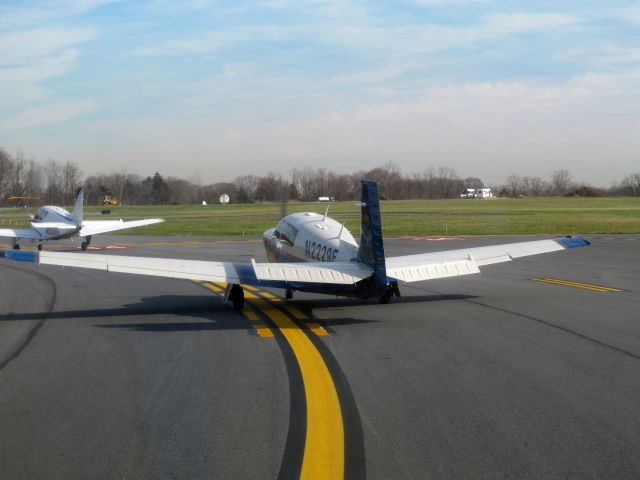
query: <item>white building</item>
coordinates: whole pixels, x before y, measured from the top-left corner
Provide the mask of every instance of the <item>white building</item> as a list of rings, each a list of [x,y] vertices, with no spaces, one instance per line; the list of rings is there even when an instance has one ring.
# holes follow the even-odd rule
[[[488,199],[493,197],[493,195],[490,188],[482,188],[478,189],[468,188],[465,193],[461,194],[461,198],[471,198]]]

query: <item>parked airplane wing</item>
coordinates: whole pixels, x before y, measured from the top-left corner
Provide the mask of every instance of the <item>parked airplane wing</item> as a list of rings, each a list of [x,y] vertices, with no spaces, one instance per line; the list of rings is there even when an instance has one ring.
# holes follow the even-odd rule
[[[405,282],[412,282],[454,276],[478,273],[479,267],[496,263],[505,262],[520,257],[545,253],[589,245],[588,241],[581,237],[572,236],[550,239],[479,247],[386,258],[386,268],[387,276]]]
[[[174,278],[285,288],[289,283],[315,284],[351,285],[370,276],[373,269],[357,262],[315,263],[237,263],[159,258],[59,252],[41,252],[17,250],[5,250],[5,257],[15,260],[43,264],[95,269],[116,272]]]
[[[18,238],[35,239],[42,239],[43,237],[37,230],[27,229],[0,229],[0,237]]]
[[[144,220],[126,221],[118,220],[113,221],[109,220],[84,221],[81,229],[78,235],[82,237],[99,234],[136,227],[164,222],[164,219],[148,219]]]

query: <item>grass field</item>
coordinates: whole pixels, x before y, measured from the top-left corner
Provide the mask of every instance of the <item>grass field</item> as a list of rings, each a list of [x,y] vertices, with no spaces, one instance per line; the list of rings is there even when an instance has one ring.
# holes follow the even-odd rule
[[[386,236],[443,235],[476,235],[640,233],[640,198],[569,198],[456,200],[382,201],[383,229]],[[280,206],[276,203],[257,204],[148,206],[122,206],[110,207],[111,215],[100,215],[101,207],[85,207],[86,219],[132,219],[159,217],[167,219],[165,223],[122,232],[129,234],[215,236],[257,235],[276,224],[280,216]],[[359,209],[354,202],[337,202],[330,204],[329,216],[341,222],[355,234],[359,231]],[[28,218],[22,209],[0,210],[0,227],[28,227]],[[309,211],[324,213],[327,203],[292,203],[288,203],[288,212]]]

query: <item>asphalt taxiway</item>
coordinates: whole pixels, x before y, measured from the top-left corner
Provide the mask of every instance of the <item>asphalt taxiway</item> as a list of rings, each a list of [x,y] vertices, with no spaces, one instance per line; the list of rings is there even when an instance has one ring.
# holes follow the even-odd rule
[[[484,268],[482,274],[401,286],[402,298],[387,304],[297,293],[290,302],[277,298],[280,292],[249,289],[247,307],[241,314],[220,303],[222,285],[0,261],[0,478],[292,478],[296,477],[357,478],[640,478],[640,236],[589,236],[592,246],[527,258]],[[229,260],[265,259],[260,239],[105,236],[95,238],[96,253]],[[384,240],[387,256],[523,240],[531,237],[488,237],[457,239],[416,238]],[[45,248],[70,248],[52,243]]]

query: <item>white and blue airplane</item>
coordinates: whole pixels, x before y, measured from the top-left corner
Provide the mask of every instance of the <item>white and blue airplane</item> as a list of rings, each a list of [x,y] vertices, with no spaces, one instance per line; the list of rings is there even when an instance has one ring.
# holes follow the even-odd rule
[[[242,263],[57,252],[33,252],[10,250],[5,251],[5,257],[16,260],[43,264],[96,269],[124,273],[227,283],[225,301],[230,301],[235,309],[241,309],[245,303],[242,285],[284,289],[286,298],[291,298],[294,291],[310,292],[361,298],[377,298],[380,303],[388,303],[392,296],[400,297],[399,284],[479,273],[481,267],[522,257],[590,245],[586,239],[574,236],[393,257],[385,257],[377,183],[362,180],[361,221],[360,245],[345,227],[328,216],[309,212],[293,214],[283,217],[276,227],[264,232],[263,239],[269,263]]]
[[[158,223],[165,219],[150,219],[129,221],[117,220],[95,220],[91,221],[83,219],[83,192],[80,188],[77,193],[73,212],[69,212],[63,208],[56,206],[46,206],[40,207],[30,221],[31,229],[0,229],[0,237],[11,237],[13,249],[20,250],[20,240],[24,239],[37,243],[38,251],[42,250],[44,241],[66,239],[76,237],[82,237],[81,250],[87,250],[93,235]]]

